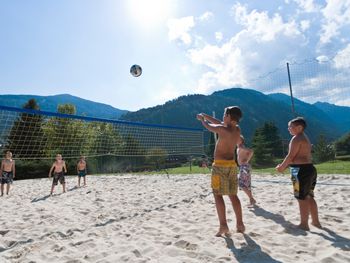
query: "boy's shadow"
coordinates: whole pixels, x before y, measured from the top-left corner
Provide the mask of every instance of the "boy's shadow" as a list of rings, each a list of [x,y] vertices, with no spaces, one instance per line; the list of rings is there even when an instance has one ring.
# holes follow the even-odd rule
[[[332,242],[332,246],[333,246],[340,249],[344,251],[350,251],[350,239],[344,237],[337,234],[333,231],[328,228],[325,227],[320,230],[323,230],[328,233],[327,234],[323,233],[313,232],[310,233],[316,234],[331,242]]]
[[[295,225],[289,221],[286,220],[283,215],[273,213],[264,209],[264,208],[255,205],[252,210],[249,211],[253,212],[256,216],[260,216],[266,219],[271,220],[285,228],[286,232],[295,236],[299,236],[301,235],[305,236],[307,233],[303,230],[299,228]]]
[[[41,201],[44,201],[51,196],[50,195],[49,193],[48,195],[46,195],[42,197],[34,198],[31,202],[33,203]]]
[[[224,237],[225,240],[228,248],[229,248],[234,255],[236,259],[238,262],[257,263],[282,263],[282,262],[273,258],[268,254],[267,253],[262,251],[261,247],[250,237],[246,234],[243,234],[247,244],[238,249],[238,248],[235,247],[233,240],[229,237]]]

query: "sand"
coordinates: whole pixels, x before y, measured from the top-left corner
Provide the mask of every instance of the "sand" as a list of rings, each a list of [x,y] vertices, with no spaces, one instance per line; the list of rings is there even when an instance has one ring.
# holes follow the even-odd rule
[[[294,228],[300,218],[297,202],[292,195],[292,189],[287,175],[277,177],[257,175],[253,175],[254,194],[258,202],[256,208],[247,208],[248,200],[242,191],[238,193],[242,202],[246,233],[242,234],[233,232],[230,238],[218,237],[214,236],[218,228],[218,223],[214,202],[209,188],[210,176],[204,175],[154,175],[87,176],[88,187],[75,188],[77,177],[68,177],[67,181],[68,193],[61,194],[62,189],[60,185],[55,189],[55,196],[48,197],[51,183],[51,179],[24,180],[15,182],[9,196],[1,197],[0,236],[0,262],[162,262],[317,262],[350,262],[350,175],[321,175],[315,193],[319,207],[320,221],[325,229],[319,229],[311,226],[307,232]],[[229,204],[227,207],[230,229],[235,230],[235,221],[232,208]],[[225,199],[227,205],[229,200]]]

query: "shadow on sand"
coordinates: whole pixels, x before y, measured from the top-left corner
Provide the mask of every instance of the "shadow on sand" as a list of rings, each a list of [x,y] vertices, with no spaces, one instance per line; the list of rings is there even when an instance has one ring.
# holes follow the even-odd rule
[[[240,262],[245,263],[243,262],[252,263],[282,263],[282,262],[273,258],[268,254],[266,252],[262,251],[261,247],[250,237],[246,234],[243,234],[247,244],[245,245],[240,248],[236,248],[233,241],[230,237],[222,237],[225,239],[227,246],[231,251],[234,255],[237,261]]]
[[[318,235],[331,242],[333,243],[331,245],[344,251],[350,251],[350,239],[344,237],[337,234],[333,231],[328,228],[325,227],[321,229],[327,233],[310,232],[313,234],[314,234]]]
[[[31,202],[33,203],[41,201],[44,201],[51,196],[50,195],[49,193],[48,195],[46,195],[42,197],[34,198]]]
[[[307,233],[306,231],[301,229],[296,225],[285,219],[283,215],[273,213],[264,209],[265,208],[263,208],[256,205],[250,211],[254,213],[256,216],[260,216],[266,219],[271,220],[285,228],[286,233],[292,234],[292,235],[296,236],[300,236],[300,235],[304,236],[308,234]]]

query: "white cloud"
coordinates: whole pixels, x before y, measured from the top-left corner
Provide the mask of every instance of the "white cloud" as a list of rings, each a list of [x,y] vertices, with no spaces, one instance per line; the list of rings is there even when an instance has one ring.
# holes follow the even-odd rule
[[[305,41],[304,37],[297,27],[297,23],[293,21],[284,22],[279,14],[275,14],[270,18],[266,12],[259,12],[255,10],[248,12],[246,7],[240,4],[236,4],[233,9],[236,20],[243,26],[243,29],[226,42],[219,45],[205,43],[198,47],[196,46],[188,50],[188,55],[192,63],[199,65],[204,71],[198,82],[198,88],[197,92],[205,93],[209,93],[219,88],[227,88],[237,86],[249,87],[252,84],[251,79],[264,73],[281,65],[281,61],[285,66],[286,54],[292,57],[297,53],[295,46],[303,45]]]
[[[214,17],[214,14],[211,12],[208,11],[206,12],[199,17],[198,16],[198,20],[203,21],[207,21]]]
[[[320,63],[328,62],[329,60],[328,56],[324,55],[321,55],[317,57],[316,60]]]
[[[342,50],[340,50],[334,58],[334,63],[336,68],[341,69],[350,69],[350,44],[349,44]]]
[[[168,36],[170,41],[178,40],[183,42],[183,43],[187,45],[191,44],[192,40],[191,36],[189,32],[195,25],[194,19],[193,15],[188,17],[184,17],[179,19],[169,19],[167,25],[169,30],[168,32]]]
[[[308,20],[302,20],[301,22],[300,20],[300,25],[301,29],[303,32],[310,28],[310,21]]]
[[[322,13],[325,21],[322,25],[321,35],[320,40],[321,44],[329,43],[335,37],[339,36],[340,30],[346,26],[348,27],[350,24],[350,0],[327,0],[326,6],[322,9]]]
[[[297,3],[301,9],[305,12],[311,13],[312,12],[318,12],[320,7],[319,6],[315,4],[313,0],[292,0]]]
[[[297,23],[293,20],[285,23],[279,13],[275,13],[271,19],[266,11],[262,12],[258,12],[257,10],[253,10],[249,14],[246,7],[239,3],[236,3],[232,9],[237,23],[244,26],[257,40],[264,41],[271,41],[275,40],[277,36],[282,34],[289,37],[299,36],[301,33],[298,28]]]

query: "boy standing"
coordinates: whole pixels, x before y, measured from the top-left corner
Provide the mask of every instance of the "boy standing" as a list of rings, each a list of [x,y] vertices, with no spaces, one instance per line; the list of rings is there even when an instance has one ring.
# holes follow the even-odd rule
[[[77,164],[78,181],[78,187],[80,187],[80,180],[82,176],[84,181],[84,186],[86,186],[86,182],[87,166],[86,161],[84,156],[81,156],[80,159]]]
[[[197,114],[197,119],[201,121],[204,127],[210,131],[218,134],[218,138],[214,152],[214,162],[212,168],[211,186],[213,191],[217,212],[219,218],[220,226],[216,236],[229,235],[229,229],[227,224],[225,206],[223,195],[228,195],[231,201],[236,217],[236,227],[238,232],[244,232],[245,228],[242,217],[242,210],[240,201],[237,195],[238,186],[237,181],[237,165],[235,161],[235,152],[234,150],[238,142],[240,135],[240,130],[238,123],[242,116],[241,108],[235,106],[225,108],[222,123],[221,121],[203,113]]]
[[[65,161],[62,160],[62,156],[61,154],[57,154],[56,157],[56,159],[51,168],[49,172],[49,177],[51,177],[52,172],[54,172],[53,181],[50,194],[51,196],[53,193],[54,188],[57,184],[58,186],[58,181],[59,181],[63,188],[63,192],[65,193],[66,192],[65,187],[65,179],[64,174],[67,173],[67,169],[66,166]]]
[[[239,185],[240,189],[244,191],[247,195],[248,196],[250,201],[250,205],[254,205],[256,202],[254,198],[253,197],[251,189],[251,166],[249,163],[252,157],[254,152],[250,149],[244,146],[244,138],[241,134],[237,147],[237,159],[239,166]]]
[[[318,216],[318,209],[316,201],[314,199],[314,190],[317,178],[317,172],[312,163],[311,144],[307,136],[304,132],[306,125],[305,121],[302,117],[298,117],[288,122],[288,129],[291,135],[293,135],[289,145],[289,151],[283,162],[275,167],[278,172],[283,172],[290,165],[291,178],[293,183],[294,195],[298,200],[300,212],[300,221],[299,228],[305,230],[309,230],[308,220],[310,213],[312,221],[311,224],[321,229],[321,226]]]
[[[4,158],[1,163],[0,173],[1,175],[1,196],[3,196],[4,190],[4,184],[7,184],[6,191],[7,196],[9,194],[10,186],[13,182],[13,178],[15,178],[15,162],[12,158],[12,153],[9,151],[7,151]]]

